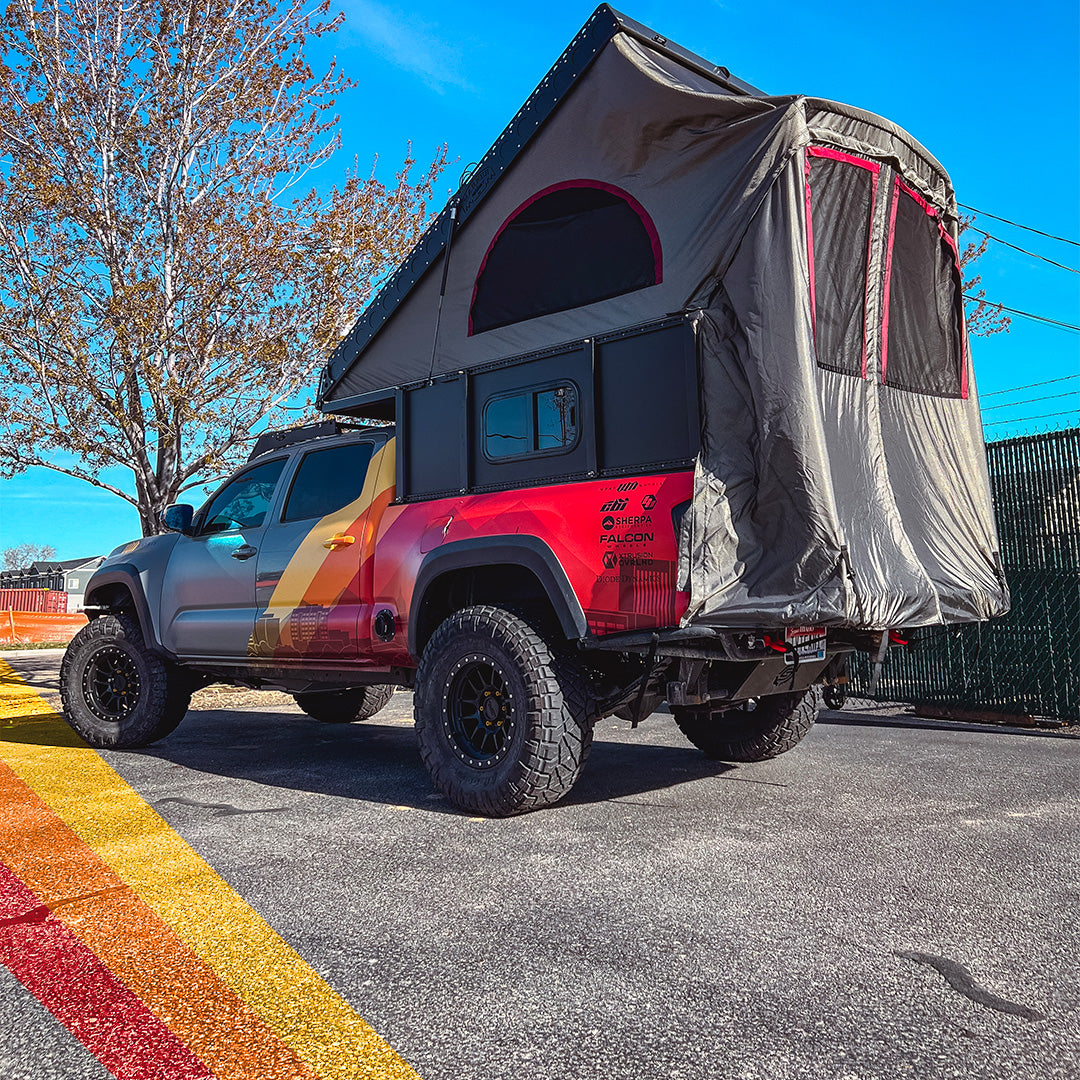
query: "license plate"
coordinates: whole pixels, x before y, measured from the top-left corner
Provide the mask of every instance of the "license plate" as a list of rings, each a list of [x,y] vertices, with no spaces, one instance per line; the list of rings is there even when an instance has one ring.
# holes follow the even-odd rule
[[[791,627],[786,630],[785,639],[788,644],[794,647],[800,661],[824,660],[826,655],[826,630],[822,627]],[[789,651],[785,656],[785,662],[789,665],[793,665],[795,661],[795,655]]]

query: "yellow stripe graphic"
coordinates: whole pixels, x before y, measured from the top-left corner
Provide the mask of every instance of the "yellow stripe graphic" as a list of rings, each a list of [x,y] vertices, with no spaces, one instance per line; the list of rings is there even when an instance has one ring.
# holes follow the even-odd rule
[[[259,1015],[269,1027],[325,1080],[420,1080],[411,1067],[170,828],[125,781],[71,731],[64,721],[0,659],[0,758],[59,815],[207,965]]]

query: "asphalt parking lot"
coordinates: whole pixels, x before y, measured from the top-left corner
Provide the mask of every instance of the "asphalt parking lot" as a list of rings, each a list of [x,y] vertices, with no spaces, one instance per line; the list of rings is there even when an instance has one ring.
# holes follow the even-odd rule
[[[355,725],[319,725],[278,695],[237,709],[193,710],[170,738],[142,752],[101,754],[110,766],[426,1080],[586,1080],[857,1078],[1072,1078],[1080,1071],[1080,744],[1070,733],[937,725],[901,715],[827,714],[798,749],[772,762],[735,766],[709,762],[683,740],[669,716],[657,713],[635,731],[616,719],[601,725],[587,770],[569,798],[552,809],[508,820],[475,819],[457,812],[434,793],[414,746],[409,695],[402,693],[375,719]],[[0,1074],[7,1078],[105,1078],[109,1073],[0,966]],[[48,694],[60,655],[3,654],[24,679]]]

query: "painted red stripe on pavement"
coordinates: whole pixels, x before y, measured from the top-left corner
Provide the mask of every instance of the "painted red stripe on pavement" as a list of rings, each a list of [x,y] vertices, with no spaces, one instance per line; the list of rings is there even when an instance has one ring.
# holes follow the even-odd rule
[[[214,1076],[202,1062],[74,935],[8,867],[0,862],[0,959],[11,972],[118,1080],[205,1080]]]

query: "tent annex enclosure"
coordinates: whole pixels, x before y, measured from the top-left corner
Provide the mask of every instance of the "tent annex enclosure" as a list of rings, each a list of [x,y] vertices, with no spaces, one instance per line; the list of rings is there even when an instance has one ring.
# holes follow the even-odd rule
[[[692,468],[694,495],[680,523],[676,587],[690,593],[682,625],[735,628],[774,625],[877,629],[982,620],[1007,610],[961,296],[955,195],[942,165],[898,126],[854,107],[801,96],[770,97],[603,4],[589,21],[329,359],[319,391],[324,413],[397,422],[397,500],[406,502],[535,485]]]

